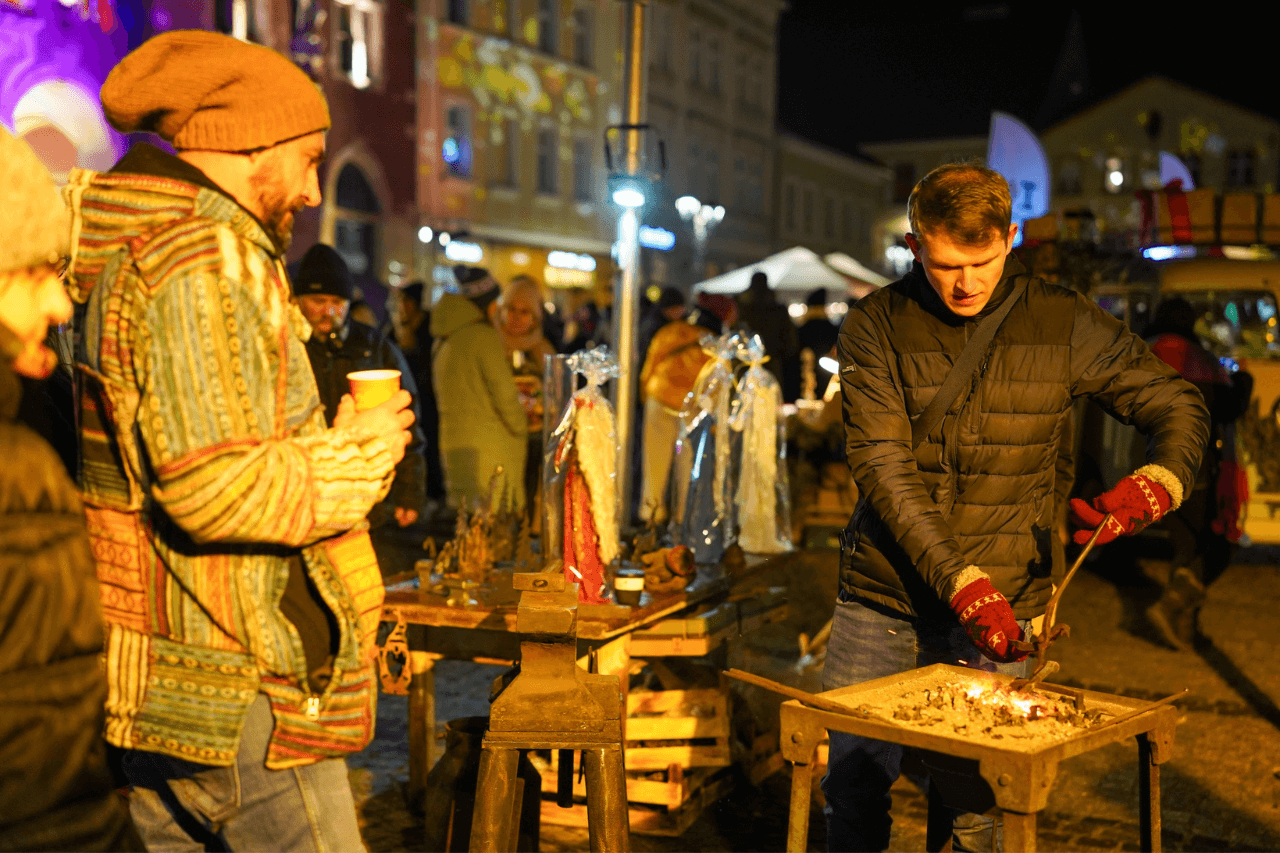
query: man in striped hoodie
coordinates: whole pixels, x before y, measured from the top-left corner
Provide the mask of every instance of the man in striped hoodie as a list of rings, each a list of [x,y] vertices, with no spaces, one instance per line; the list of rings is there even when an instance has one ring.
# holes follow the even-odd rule
[[[107,735],[132,786],[130,811],[149,849],[363,850],[342,755],[362,748],[372,736],[376,695],[371,659],[384,591],[363,518],[387,492],[413,423],[405,391],[379,407],[357,414],[348,397],[327,429],[304,345],[311,328],[293,305],[281,258],[290,240],[294,212],[320,203],[317,169],[324,156],[329,110],[319,90],[297,67],[273,50],[211,33],[179,30],[157,36],[124,58],[101,89],[105,115],[120,132],[152,131],[175,146],[177,156],[138,144],[108,173],[74,172],[65,193],[72,209],[73,258],[68,282],[78,313],[82,486],[107,625]]]

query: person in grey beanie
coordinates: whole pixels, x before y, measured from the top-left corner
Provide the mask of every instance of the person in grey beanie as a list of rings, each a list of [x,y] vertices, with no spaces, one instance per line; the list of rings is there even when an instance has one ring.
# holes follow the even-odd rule
[[[114,789],[102,733],[108,684],[97,663],[105,638],[98,585],[80,497],[57,454],[39,434],[16,420],[22,392],[19,376],[43,379],[56,367],[56,356],[44,343],[49,326],[68,322],[73,309],[59,278],[69,246],[70,219],[51,178],[28,146],[0,126],[0,228],[8,237],[0,246],[0,445],[5,451],[0,467],[0,769],[0,850],[144,850],[130,819]]]

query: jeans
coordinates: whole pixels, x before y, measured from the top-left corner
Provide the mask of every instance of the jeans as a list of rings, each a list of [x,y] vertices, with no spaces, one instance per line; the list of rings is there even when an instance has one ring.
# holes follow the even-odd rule
[[[344,759],[329,759],[308,765],[281,770],[268,770],[264,763],[274,722],[267,697],[260,693],[249,710],[235,766],[211,767],[151,752],[124,750],[120,763],[132,787],[129,810],[149,851],[304,851],[346,853],[364,851]]]
[[[981,655],[957,620],[933,621],[918,620],[857,601],[839,601],[836,606],[822,678],[823,690],[831,690],[939,663],[966,665],[973,668],[1021,676],[1028,674],[1028,661],[999,665]],[[901,773],[904,746],[830,730],[828,770],[821,783],[825,798],[829,851],[884,851],[890,842],[890,789]],[[999,848],[993,845],[993,818],[956,811],[953,823],[953,849],[957,851],[991,851]],[[1022,621],[1024,634],[1030,631],[1030,621]]]

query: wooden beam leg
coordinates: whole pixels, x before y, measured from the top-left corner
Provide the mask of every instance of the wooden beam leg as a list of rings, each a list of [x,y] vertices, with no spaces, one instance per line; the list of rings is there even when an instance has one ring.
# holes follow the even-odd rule
[[[583,749],[587,798],[587,808],[589,847],[592,853],[631,853],[629,816],[622,751],[618,746]]]
[[[506,853],[506,844],[510,835],[511,801],[515,794],[519,753],[516,749],[486,746],[482,751],[471,831],[470,850],[474,853]]]
[[[1025,814],[1008,811],[1004,811],[998,818],[1003,823],[1003,850],[1008,851],[1020,851],[1020,853],[1036,853],[1036,813]]]
[[[814,765],[812,761],[803,764],[795,763],[792,767],[791,799],[788,825],[787,848],[788,853],[806,853],[808,839],[812,784]]]
[[[410,655],[411,680],[409,690],[408,732],[409,746],[409,780],[406,795],[412,812],[421,813],[425,796],[427,777],[434,763],[435,717],[434,658],[429,653],[413,651]]]
[[[1162,850],[1162,827],[1159,765],[1155,763],[1149,733],[1138,734],[1140,844],[1141,850],[1158,852]]]

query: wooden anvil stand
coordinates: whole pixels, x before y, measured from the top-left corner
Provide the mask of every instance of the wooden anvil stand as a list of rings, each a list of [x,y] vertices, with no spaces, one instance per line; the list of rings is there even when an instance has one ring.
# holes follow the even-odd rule
[[[629,823],[622,745],[621,696],[618,676],[591,674],[577,666],[577,625],[578,585],[566,583],[562,573],[514,574],[513,586],[522,592],[517,613],[517,630],[521,636],[519,673],[492,702],[489,727],[484,737],[471,833],[471,851],[513,850],[520,819],[517,768],[520,750],[582,750],[587,794],[590,851],[630,851]],[[560,764],[572,768],[572,760]]]

